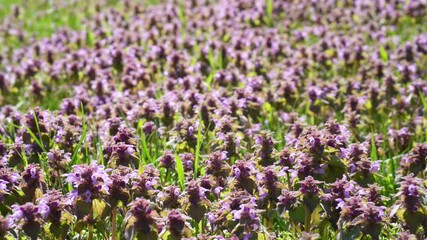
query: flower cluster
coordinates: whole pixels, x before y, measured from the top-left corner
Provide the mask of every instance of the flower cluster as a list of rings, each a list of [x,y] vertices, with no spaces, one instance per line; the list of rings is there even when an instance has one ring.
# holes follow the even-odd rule
[[[0,238],[55,239],[290,239],[346,239],[369,238],[423,239],[427,237],[426,193],[427,142],[427,35],[425,27],[427,8],[426,0],[348,1],[324,0],[277,1],[273,0],[163,1],[149,6],[130,1],[101,1],[93,2],[54,3],[42,16],[57,11],[75,11],[65,20],[76,27],[56,29],[46,36],[34,37],[29,28],[41,21],[25,22],[34,0],[26,8],[5,6],[0,11],[5,16],[0,23],[0,202]]]

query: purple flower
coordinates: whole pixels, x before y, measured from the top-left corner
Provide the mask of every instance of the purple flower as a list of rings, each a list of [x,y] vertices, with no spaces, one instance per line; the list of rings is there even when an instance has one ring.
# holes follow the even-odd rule
[[[131,180],[137,176],[137,172],[128,167],[120,166],[111,172],[110,177],[111,181],[109,183],[109,201],[111,205],[115,206],[120,200],[124,204],[128,204],[130,197]]]
[[[170,186],[166,188],[164,192],[160,192],[159,194],[159,198],[163,204],[164,207],[167,208],[177,208],[180,206],[180,202],[179,201],[181,196],[181,192],[179,188],[175,186]]]
[[[16,204],[12,206],[13,213],[9,216],[10,220],[14,227],[18,229],[22,229],[31,239],[37,239],[38,236],[41,230],[42,225],[43,221],[43,217],[47,215],[47,210],[46,205],[35,205],[32,203],[28,202],[23,205],[18,205]]]
[[[142,127],[144,134],[147,136],[151,134],[156,131],[156,127],[154,123],[155,122],[148,121],[150,122],[145,122],[143,126]]]
[[[296,171],[295,172],[296,175],[301,179],[311,175],[315,176],[320,174],[323,175],[325,174],[324,165],[325,164],[320,164],[320,162],[315,160],[311,155],[304,153],[299,153],[301,154],[295,156],[296,158],[296,163],[294,167]]]
[[[310,176],[309,176],[300,182],[301,185],[300,190],[302,194],[307,195],[315,195],[319,193],[319,186],[321,182],[316,180],[314,180],[314,178]]]
[[[254,147],[258,149],[254,153],[260,158],[259,163],[264,166],[273,164],[275,160],[272,155],[274,151],[274,146],[275,142],[270,133],[263,131],[262,132],[254,137],[255,143]]]
[[[188,195],[188,201],[193,205],[199,205],[201,201],[202,200],[206,199],[205,191],[206,192],[210,190],[204,188],[200,186],[198,182],[194,180],[191,180],[188,184],[186,188],[186,192]]]
[[[362,208],[362,199],[358,196],[353,196],[348,198],[342,199],[337,199],[338,202],[337,209],[341,209],[341,214],[340,212],[341,220],[344,221],[351,221],[362,213],[361,206]]]
[[[151,165],[147,165],[144,167],[144,171],[143,173],[136,176],[132,179],[132,189],[138,197],[139,196],[143,196],[147,198],[148,198],[153,195],[151,194],[150,194],[157,186],[160,179],[159,176],[159,171],[154,166],[150,164]]]
[[[80,198],[90,203],[93,199],[101,197],[102,195],[109,194],[109,185],[111,184],[111,180],[108,174],[104,168],[104,166],[98,165],[93,160],[90,165],[77,165],[73,166],[73,171],[74,172],[62,175],[66,177],[66,181],[72,185],[74,189],[69,195],[70,201],[74,201],[76,198]]]
[[[384,212],[386,208],[387,207],[381,206],[376,206],[375,204],[371,202],[368,202],[362,206],[360,210],[362,211],[361,218],[363,218],[363,222],[364,221],[371,224],[380,223],[384,221],[385,216]]]
[[[9,191],[18,185],[18,181],[20,180],[20,176],[10,168],[6,167],[2,167],[4,168],[0,168],[0,180],[2,180],[2,190],[7,191],[5,190]],[[6,184],[6,188],[4,188],[5,186]]]
[[[173,235],[177,236],[181,236],[184,234],[184,230],[186,227],[189,228],[188,224],[186,221],[187,217],[179,212],[178,210],[172,210],[169,214],[167,220],[167,228],[170,232]]]
[[[264,193],[262,197],[263,200],[272,201],[276,202],[278,197],[280,194],[281,190],[279,182],[278,174],[275,169],[271,166],[267,167],[266,167],[260,177],[261,182],[262,190]]]
[[[182,154],[179,154],[179,156],[183,164],[184,170],[186,172],[192,172],[194,167],[194,155],[191,153],[186,153]]]
[[[39,165],[37,164],[28,164],[24,172],[22,174],[22,178],[21,187],[22,189],[25,193],[25,198],[27,201],[31,201],[35,198],[36,189],[40,189],[40,190],[44,191],[46,187],[46,184],[44,178],[44,171],[40,169]]]
[[[128,213],[127,218],[129,217],[133,217],[134,218],[133,227],[134,227],[136,231],[144,233],[149,233],[153,231],[157,227],[155,223],[156,223],[157,212],[155,211],[154,206],[152,203],[145,199],[141,198],[137,198],[137,199],[130,203],[130,209]]]
[[[230,169],[230,168],[227,161],[228,161],[227,152],[225,151],[216,151],[218,152],[214,152],[209,155],[207,160],[206,161],[206,173],[218,177],[223,177],[227,176]]]
[[[359,192],[360,194],[365,196],[368,202],[372,202],[378,205],[384,200],[388,198],[383,197],[381,194],[382,187],[381,187],[376,184],[370,184],[368,188],[366,189],[361,189]]]
[[[241,161],[237,161],[232,167],[232,176],[233,176],[240,181],[243,181],[251,177],[255,168],[255,167],[253,164],[253,163],[242,160]]]
[[[258,215],[258,212],[256,208],[257,206],[254,201],[251,200],[249,203],[243,204],[241,205],[239,210],[233,210],[232,212],[234,221],[238,221],[241,224],[246,227],[251,231],[256,231],[259,229],[260,225],[260,219]]]
[[[111,162],[112,166],[122,166],[135,167],[136,163],[135,162],[135,158],[136,158],[134,154],[135,152],[135,147],[132,145],[121,142],[120,143],[112,145],[112,151]]]
[[[11,217],[6,217],[0,216],[0,237],[4,238],[8,233],[14,226],[14,225],[13,221]]]
[[[44,208],[41,208],[43,217],[48,220],[55,224],[59,224],[60,222],[61,216],[64,209],[67,205],[64,197],[60,191],[56,190],[51,190],[53,191],[49,191],[43,196],[44,197],[39,199],[38,198],[39,206],[44,206]]]
[[[278,206],[279,208],[283,208],[285,210],[290,210],[296,206],[297,202],[298,192],[294,191],[291,191],[284,189],[281,194],[278,198]]]
[[[333,183],[332,182],[331,187],[330,194],[336,199],[344,199],[349,197],[353,195],[357,189],[357,185],[356,183],[352,181],[348,181],[346,176],[343,176],[342,180],[338,179]]]
[[[357,143],[351,144],[346,148],[341,148],[341,156],[344,158],[350,159],[350,160],[354,161],[354,162],[359,160],[362,156],[366,155],[368,151],[368,145],[365,141],[364,143]]]
[[[293,166],[295,162],[295,153],[291,152],[291,150],[290,149],[285,147],[285,148],[281,149],[283,150],[279,153],[279,164],[283,166],[289,167],[289,168],[293,167]]]
[[[411,176],[407,176],[403,178],[403,179],[400,183],[400,190],[397,194],[396,196],[400,196],[400,198],[399,203],[403,204],[403,205],[408,211],[412,212],[416,212],[422,204],[421,199],[427,192],[427,191],[424,186],[423,181],[422,179]]]
[[[408,171],[412,173],[416,176],[417,175],[426,168],[427,162],[427,144],[425,143],[419,143],[412,149],[408,155],[402,158],[401,163],[401,167],[406,171]]]
[[[134,145],[134,136],[131,130],[127,128],[123,127],[121,127],[117,133],[113,138],[116,143],[120,143],[119,142],[131,145]]]
[[[71,153],[66,153],[62,150],[50,150],[47,154],[49,167],[58,172],[61,173],[65,172],[70,160]]]
[[[175,167],[175,157],[171,150],[170,152],[169,150],[165,152],[164,155],[159,158],[160,164],[160,166],[168,170],[173,170]]]

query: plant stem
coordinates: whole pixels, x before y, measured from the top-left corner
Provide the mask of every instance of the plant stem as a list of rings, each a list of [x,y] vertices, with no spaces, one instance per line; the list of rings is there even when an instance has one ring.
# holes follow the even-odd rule
[[[88,238],[89,240],[93,240],[93,226],[91,223],[89,226],[89,234]]]
[[[117,240],[117,206],[114,206],[112,210],[111,220],[112,222],[112,240]]]
[[[89,229],[89,234],[88,238],[89,240],[93,240],[94,239],[93,236],[93,226],[92,222],[93,218],[93,207],[91,207],[91,209],[89,213],[89,215],[91,222],[90,222],[88,227]]]
[[[164,184],[167,184],[169,175],[169,169],[166,169],[165,177],[164,180]]]
[[[199,231],[199,222],[198,222],[194,220],[195,231],[196,237],[198,235]]]
[[[65,190],[62,182],[61,175],[58,169],[57,172],[58,180],[57,178],[59,185],[59,186],[61,189],[63,193]]]
[[[311,213],[307,207],[305,207],[305,230],[306,232],[310,232],[311,215]]]

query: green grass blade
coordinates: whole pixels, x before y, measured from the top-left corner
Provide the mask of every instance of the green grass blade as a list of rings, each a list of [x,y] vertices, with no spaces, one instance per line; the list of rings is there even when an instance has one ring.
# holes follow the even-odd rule
[[[83,128],[82,135],[81,135],[78,143],[76,147],[74,148],[73,153],[71,158],[72,164],[70,165],[80,164],[79,160],[78,162],[77,160],[77,156],[78,152],[81,147],[83,143],[83,141],[86,137],[87,131],[87,127],[85,123],[83,123]]]
[[[389,57],[387,52],[383,46],[381,46],[379,50],[381,60],[384,62],[388,62]]]
[[[41,133],[37,117],[35,111],[33,111],[33,115],[36,125],[37,130],[39,137],[39,144],[38,142],[39,146],[43,149],[42,150],[46,152],[46,150],[44,146],[43,142],[41,138]],[[32,137],[34,136],[35,138],[35,134],[33,134]]]
[[[142,134],[141,139],[142,146],[144,153],[145,157],[149,160],[149,162],[154,164],[154,162],[150,154],[147,144],[146,139],[146,135],[144,134]],[[145,158],[143,161],[145,162]]]
[[[374,132],[372,132],[371,135],[371,152],[370,157],[371,155],[371,160],[374,161],[378,160],[377,151],[375,144]]]
[[[202,125],[201,114],[199,114],[199,120],[197,138],[197,143],[195,151],[195,155],[194,170],[194,179],[196,179],[197,178],[199,165],[200,153],[201,144],[203,136],[202,133]]]
[[[84,110],[82,105],[82,124],[83,124],[82,135],[81,135],[78,143],[76,147],[74,148],[73,153],[71,159],[71,166],[76,164],[80,164],[82,162],[78,161],[77,160],[77,156],[78,152],[82,145],[85,138],[86,138],[87,132],[87,125],[85,119]]]
[[[267,23],[269,27],[270,25],[270,28],[273,24],[273,16],[272,18],[273,12],[273,0],[266,0],[266,9]]]
[[[37,144],[41,149],[42,147],[42,150],[46,152],[46,150],[44,146],[40,140],[40,138],[39,140],[36,136],[28,126],[25,126],[25,127],[29,133],[31,137]]]
[[[425,110],[424,115],[426,115],[427,113],[427,102],[422,92],[420,91],[419,90],[419,95],[423,106],[424,108],[424,112]],[[425,131],[425,141],[427,141],[427,128]]]
[[[178,175],[178,178],[180,186],[183,191],[184,188],[184,180],[185,182],[184,175],[184,171],[183,164],[178,154],[175,152],[176,167],[176,171]]]

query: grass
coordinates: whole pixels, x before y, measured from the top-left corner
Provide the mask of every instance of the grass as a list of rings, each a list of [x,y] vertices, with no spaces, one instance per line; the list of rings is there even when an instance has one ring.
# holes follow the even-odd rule
[[[195,151],[194,171],[194,178],[195,180],[198,176],[199,167],[200,153],[202,142],[203,137],[205,137],[202,134],[202,128],[203,122],[201,118],[201,114],[199,114],[199,121],[197,133],[197,143]]]
[[[184,191],[185,180],[183,164],[179,155],[176,151],[174,154],[175,155],[176,167],[176,172],[178,176],[178,181],[182,191],[183,189]]]

